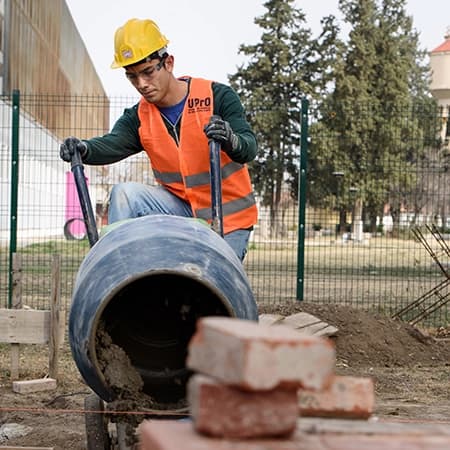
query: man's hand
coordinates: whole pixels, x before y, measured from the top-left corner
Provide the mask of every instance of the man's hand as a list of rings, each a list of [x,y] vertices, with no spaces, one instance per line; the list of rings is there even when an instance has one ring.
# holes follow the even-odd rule
[[[221,116],[213,115],[210,120],[208,124],[204,127],[204,131],[208,139],[212,139],[219,142],[224,150],[228,153],[233,151],[237,149],[239,142],[238,137],[234,133],[230,125],[227,121],[222,120]]]
[[[85,143],[75,137],[68,137],[63,142],[60,147],[60,155],[61,159],[67,162],[71,162],[76,149],[78,150],[82,159],[86,155],[87,151],[87,147]]]

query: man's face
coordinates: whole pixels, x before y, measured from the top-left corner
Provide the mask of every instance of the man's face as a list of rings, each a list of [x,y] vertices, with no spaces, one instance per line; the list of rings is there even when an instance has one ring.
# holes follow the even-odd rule
[[[125,68],[125,74],[128,79],[141,95],[150,103],[158,104],[162,98],[166,95],[166,91],[168,76],[166,65],[167,61],[170,57],[166,56],[160,60],[153,60],[139,64],[136,64]]]

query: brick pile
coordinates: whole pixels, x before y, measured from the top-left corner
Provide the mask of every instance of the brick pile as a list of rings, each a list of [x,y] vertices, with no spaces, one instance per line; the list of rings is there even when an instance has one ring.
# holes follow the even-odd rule
[[[333,375],[328,386],[321,390],[315,391],[303,389],[299,389],[298,394],[299,416],[322,417],[346,418],[359,419],[367,419],[372,415],[375,401],[374,388],[373,379],[366,377],[358,377]]]
[[[374,399],[372,379],[366,378],[336,376],[334,372],[336,355],[333,343],[326,338],[304,334],[283,325],[268,326],[245,320],[223,317],[205,317],[198,321],[196,331],[189,344],[187,366],[195,372],[188,383],[187,394],[192,420],[193,436],[207,436],[213,439],[247,440],[253,443],[261,439],[289,439],[295,430],[299,416],[348,417],[364,419],[372,414]],[[157,425],[144,422],[140,427],[141,450],[172,450],[171,446],[154,440],[162,434],[157,432]]]

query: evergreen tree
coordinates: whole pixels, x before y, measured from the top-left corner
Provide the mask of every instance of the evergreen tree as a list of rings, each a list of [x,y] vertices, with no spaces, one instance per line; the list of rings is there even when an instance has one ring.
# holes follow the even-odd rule
[[[383,216],[383,203],[388,202],[395,226],[399,224],[401,207],[414,207],[408,204],[416,187],[417,177],[416,163],[423,157],[423,119],[414,105],[425,103],[429,84],[429,69],[423,64],[424,52],[419,49],[418,34],[413,28],[412,18],[405,13],[405,0],[383,0],[380,6],[378,23],[377,70],[374,86],[374,95],[379,99],[380,113],[378,117],[372,153],[373,165],[383,180],[384,189],[377,189],[377,195],[368,195],[366,202],[366,211],[374,229],[377,215]],[[372,179],[376,178],[374,173]]]
[[[255,19],[255,23],[263,30],[260,42],[254,45],[241,45],[239,52],[249,57],[248,63],[239,67],[237,73],[230,77],[230,83],[240,95],[242,99],[258,137],[258,155],[250,167],[255,190],[261,199],[263,205],[269,207],[271,220],[271,232],[277,232],[278,218],[282,205],[287,203],[287,199],[283,197],[286,185],[290,186],[292,196],[296,196],[298,171],[301,99],[305,96],[317,97],[323,91],[330,80],[331,72],[329,68],[334,53],[330,51],[338,31],[333,16],[323,20],[323,32],[315,41],[312,37],[311,32],[305,25],[306,19],[304,13],[293,6],[294,0],[269,0],[264,5],[267,11],[260,17]]]
[[[362,203],[374,229],[377,216],[383,216],[383,205],[390,202],[394,215],[415,183],[414,171],[407,169],[413,163],[419,149],[414,148],[414,143],[420,142],[421,132],[420,122],[412,114],[414,101],[426,101],[428,81],[428,68],[423,62],[424,53],[418,49],[418,37],[412,26],[412,21],[405,11],[405,0],[339,0],[339,6],[345,21],[351,26],[348,41],[336,67],[334,91],[323,103],[321,123],[312,131],[318,135],[325,129],[329,130],[328,138],[313,140],[312,153],[313,174],[330,179],[332,173],[338,171],[346,173],[342,182],[339,208],[347,211],[356,200],[349,191],[349,187],[357,187],[357,205]],[[330,200],[332,193],[330,188],[322,194]]]

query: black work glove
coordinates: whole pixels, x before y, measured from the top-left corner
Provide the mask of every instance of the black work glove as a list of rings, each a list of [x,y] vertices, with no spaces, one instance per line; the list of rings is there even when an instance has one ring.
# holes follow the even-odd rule
[[[212,139],[220,143],[222,148],[228,153],[233,151],[237,149],[239,142],[238,137],[234,133],[229,123],[225,121],[219,116],[213,115],[210,119],[209,123],[204,127],[204,131],[208,139]]]
[[[79,152],[82,160],[87,153],[87,145],[76,137],[67,137],[64,141],[60,146],[60,155],[61,159],[67,162],[71,162],[76,148]]]

